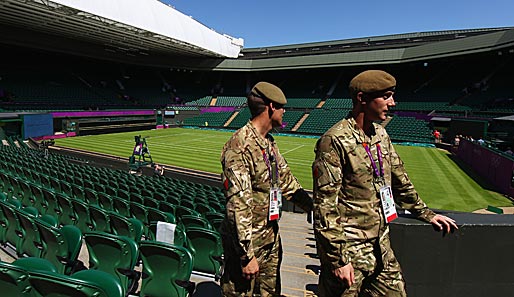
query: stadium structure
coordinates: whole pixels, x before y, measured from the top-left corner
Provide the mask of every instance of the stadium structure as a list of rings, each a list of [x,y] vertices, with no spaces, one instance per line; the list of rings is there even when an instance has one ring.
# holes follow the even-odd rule
[[[514,27],[421,32],[259,48],[244,48],[244,40],[219,33],[157,0],[100,1],[46,0],[0,0],[0,137],[2,141],[0,161],[0,242],[18,258],[14,264],[0,263],[11,275],[31,275],[25,285],[42,292],[58,287],[71,292],[81,283],[87,291],[116,296],[166,290],[176,290],[177,297],[193,292],[191,272],[203,272],[218,280],[222,254],[217,229],[224,212],[223,197],[215,179],[187,169],[178,169],[173,177],[152,178],[149,169],[137,176],[111,169],[117,162],[104,156],[56,150],[48,147],[48,139],[160,128],[197,127],[234,130],[242,126],[250,119],[245,97],[253,83],[263,80],[275,83],[283,89],[288,98],[282,133],[319,136],[349,112],[352,104],[347,91],[347,82],[356,74],[365,69],[382,69],[394,74],[399,82],[395,96],[397,105],[389,118],[383,123],[393,141],[422,145],[433,145],[450,150],[507,196],[514,196],[513,180],[514,158],[503,151],[514,145]],[[406,275],[409,294],[413,296],[507,296],[514,288],[512,261],[514,220],[509,216],[453,213],[463,225],[459,233],[440,238],[429,226],[404,216],[392,226],[394,246]],[[147,267],[159,262],[178,265],[166,255],[173,249],[155,241],[158,227],[156,221],[179,223],[175,232],[176,242],[190,242],[193,252],[183,247],[173,248],[186,272],[168,277],[182,280],[181,285],[156,286]],[[26,255],[50,260],[57,270],[50,273],[35,271],[37,263],[23,262]],[[78,254],[84,241],[91,256],[89,269],[79,272]],[[0,287],[17,293],[20,288],[0,280]],[[436,144],[432,133],[436,129],[443,132],[442,142]],[[315,285],[303,286],[302,295],[315,293]],[[113,264],[114,253],[106,246],[116,246],[120,263]],[[507,261],[492,259],[495,253],[509,255]],[[142,278],[133,268],[141,262],[143,266]],[[156,268],[159,274],[168,276],[166,269]],[[200,201],[189,201],[191,191]],[[454,139],[461,137],[461,145],[455,146]],[[482,144],[469,139],[484,139]],[[151,186],[141,188],[141,182]]]

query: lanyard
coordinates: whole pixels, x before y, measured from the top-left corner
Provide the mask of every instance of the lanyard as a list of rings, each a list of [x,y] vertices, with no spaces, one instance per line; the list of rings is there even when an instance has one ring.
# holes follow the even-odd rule
[[[266,150],[262,149],[263,158],[267,167],[269,173],[270,179],[272,186],[277,186],[278,184],[278,178],[279,174],[278,173],[278,169],[276,157],[274,154],[270,154],[269,151],[269,147],[268,150],[268,154],[266,154]],[[268,155],[270,155],[269,159]]]
[[[384,175],[383,163],[381,150],[380,145],[378,142],[376,145],[377,149],[378,161],[380,169],[380,172],[378,169],[372,155],[368,144],[366,143],[364,143],[362,144],[366,151],[371,161],[371,164],[372,166],[376,176],[379,177],[383,177]]]

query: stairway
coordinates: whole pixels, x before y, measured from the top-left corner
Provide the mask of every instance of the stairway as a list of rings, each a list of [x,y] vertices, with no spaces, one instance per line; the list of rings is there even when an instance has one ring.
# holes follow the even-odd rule
[[[297,130],[308,117],[309,115],[309,113],[305,113],[302,117],[295,125],[291,130],[292,131],[297,131]]]
[[[226,127],[230,125],[230,124],[235,118],[239,113],[239,111],[235,111],[225,123],[223,126]]]

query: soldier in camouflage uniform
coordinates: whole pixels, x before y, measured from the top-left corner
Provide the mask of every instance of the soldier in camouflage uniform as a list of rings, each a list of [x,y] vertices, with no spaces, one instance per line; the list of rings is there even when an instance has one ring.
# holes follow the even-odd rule
[[[319,279],[319,296],[406,296],[405,286],[400,267],[391,248],[388,223],[396,217],[395,203],[401,208],[407,209],[419,218],[434,225],[440,230],[448,232],[457,227],[453,219],[437,214],[430,210],[417,194],[391,141],[384,128],[372,121],[385,120],[388,108],[395,105],[393,97],[397,80],[385,71],[369,70],[355,76],[349,84],[354,107],[350,114],[331,128],[318,140],[315,151],[316,157],[313,166],[314,192],[314,227],[321,264],[321,273]]]
[[[248,105],[253,117],[246,125],[234,133],[230,140],[224,146],[221,156],[221,162],[223,170],[222,177],[226,199],[226,218],[222,224],[221,230],[224,248],[225,268],[221,281],[224,296],[251,296],[255,293],[264,296],[280,296],[281,289],[280,278],[280,265],[282,257],[281,241],[278,229],[278,220],[280,213],[281,196],[295,203],[307,211],[312,211],[312,199],[303,189],[291,172],[286,161],[281,154],[273,138],[269,133],[275,127],[281,126],[284,106],[287,102],[283,93],[277,86],[264,82],[259,82],[252,89],[248,97]]]

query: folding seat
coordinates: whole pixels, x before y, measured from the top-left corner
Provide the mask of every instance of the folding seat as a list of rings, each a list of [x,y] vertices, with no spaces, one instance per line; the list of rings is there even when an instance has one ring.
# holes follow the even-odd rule
[[[84,189],[88,188],[89,189],[94,189],[94,182],[90,181],[92,180],[84,179],[83,181],[83,185]],[[91,178],[89,175],[88,178]]]
[[[105,272],[96,270],[83,270],[77,272],[70,276],[64,275],[59,273],[36,271],[29,273],[28,281],[31,288],[30,295],[35,297],[58,296],[68,296],[87,297],[91,296],[100,297],[121,297],[125,296],[122,286],[115,277]]]
[[[112,179],[108,179],[107,181],[107,185],[112,188],[114,189],[118,189],[119,183],[114,178]]]
[[[32,206],[33,204],[32,191],[31,189],[30,182],[29,182],[25,180],[20,180],[19,183],[20,188],[21,192],[20,194],[21,194],[19,198],[23,206]]]
[[[149,223],[159,221],[171,223],[176,223],[176,221],[175,216],[171,213],[162,211],[158,209],[149,207],[147,209],[147,220]]]
[[[117,193],[117,197],[118,197],[127,201],[130,201],[130,196],[129,192],[126,191],[121,189],[118,189]]]
[[[97,192],[105,192],[105,186],[99,182],[97,184],[95,181],[94,186],[94,190]]]
[[[186,228],[186,234],[191,245],[189,248],[193,251],[194,259],[193,270],[196,271],[212,274],[218,280],[221,275],[221,269],[223,262],[223,249],[220,234],[215,231],[203,228],[195,227]]]
[[[38,212],[36,208],[32,207],[26,207],[22,209],[15,209],[15,213],[19,221],[20,227],[21,227],[18,235],[20,239],[16,248],[17,254],[21,256],[26,255],[30,257],[40,257],[43,247],[41,244],[41,239],[38,228],[35,223],[35,220],[38,219]]]
[[[191,215],[184,215],[180,217],[181,224],[182,223],[186,228],[193,227],[197,227],[204,228],[212,230],[214,230],[209,221],[205,218],[197,216]]]
[[[69,182],[73,184],[74,184],[82,189],[84,187],[84,183],[83,178],[82,176],[77,174],[76,172],[75,175],[73,177],[73,182]]]
[[[98,205],[105,210],[110,211],[114,210],[113,209],[113,200],[110,195],[103,192],[97,192],[98,201]]]
[[[118,191],[120,190],[124,191],[128,193],[130,191],[130,187],[126,184],[124,183],[120,183],[116,186],[118,187]]]
[[[143,205],[147,206],[148,207],[158,208],[159,204],[159,201],[152,198],[146,197],[143,201]]]
[[[222,213],[216,212],[210,212],[203,214],[204,217],[211,222],[211,221],[215,219],[219,219],[223,220],[225,217],[226,216]]]
[[[203,203],[196,203],[194,209],[203,215],[206,213],[211,212],[215,212],[215,210],[207,204]]]
[[[11,175],[7,175],[7,178],[10,186],[7,193],[8,195],[8,197],[12,197],[15,199],[21,200],[23,193],[20,187],[19,182],[19,178]]]
[[[72,197],[76,199],[83,200],[85,200],[85,196],[84,192],[83,187],[79,186],[73,186],[72,189],[73,195]]]
[[[114,211],[115,211],[121,215],[123,216],[130,217],[131,217],[130,206],[130,201],[125,199],[114,196],[112,198]]]
[[[128,237],[110,234],[102,232],[88,232],[84,234],[84,238],[89,254],[90,269],[104,271],[118,278],[126,295],[130,293],[134,293],[138,285],[138,281],[140,277],[140,273],[134,270],[139,258],[139,248],[137,242]]]
[[[69,197],[62,193],[58,193],[55,195],[57,203],[54,206],[54,212],[58,221],[62,225],[75,225],[75,223],[78,219],[77,215],[74,210],[73,206],[71,202],[72,198]]]
[[[141,190],[140,194],[144,199],[149,198],[153,198],[153,191],[152,191],[148,189],[144,188],[142,189]]]
[[[175,213],[175,207],[177,206],[166,201],[161,201],[159,204],[159,205],[158,209],[163,211],[168,212],[174,215]]]
[[[112,233],[116,235],[125,236],[133,239],[137,242],[141,241],[143,234],[143,223],[139,220],[134,218],[123,216],[115,212],[110,212],[109,215],[110,222]]]
[[[201,214],[196,211],[193,209],[180,205],[179,205],[175,207],[175,215],[180,221],[180,218],[184,215],[188,215],[201,217]]]
[[[167,196],[166,197],[166,201],[170,203],[175,205],[179,205],[180,203],[179,198],[174,195],[169,195]]]
[[[76,220],[74,221],[74,225],[79,228],[82,232],[86,232],[92,230],[93,223],[90,216],[89,210],[89,206],[86,202],[76,199],[70,199],[70,201],[74,211],[74,213],[76,216]]]
[[[14,249],[19,245],[20,238],[19,234],[22,227],[21,227],[17,216],[14,209],[21,209],[21,202],[17,200],[13,199],[9,199],[5,201],[0,201],[0,208],[3,214],[0,223],[0,242],[5,244],[10,243]]]
[[[8,263],[0,261],[0,292],[2,292],[2,296],[17,297],[28,296],[26,291],[30,286],[28,279],[30,271],[40,271],[57,272],[54,266],[44,259],[36,258],[20,258],[12,263]]]
[[[165,297],[184,297],[193,294],[195,284],[190,281],[192,270],[192,256],[188,250],[182,247],[165,243],[153,241],[143,241],[140,245],[140,253],[143,266],[143,275],[141,287],[140,296]]]
[[[193,210],[195,209],[195,203],[189,200],[181,200],[180,202],[180,206],[186,207]]]
[[[181,246],[187,248],[191,245],[190,244],[186,234],[184,226],[179,223],[180,224],[175,224],[175,230],[173,238],[173,242],[167,242],[174,245]],[[157,240],[157,227],[158,221],[152,221],[150,224],[148,240],[158,241]]]
[[[50,177],[49,179],[48,175],[42,173],[40,174],[39,175],[39,185],[43,187],[49,187],[51,185],[50,181]]]
[[[68,182],[64,180],[60,180],[60,182],[61,192],[69,196],[72,196],[73,194],[72,185]]]
[[[158,201],[160,202],[165,201],[166,201],[166,194],[163,194],[165,193],[155,191],[153,194],[153,198]]]
[[[84,188],[84,190],[85,202],[86,202],[91,205],[92,204],[98,204],[98,199],[97,192],[94,190],[90,188]]]
[[[129,196],[129,200],[132,202],[137,202],[135,203],[143,204],[144,199],[143,198],[141,195],[136,193],[130,192]]]
[[[51,188],[56,192],[61,192],[60,180],[54,177],[49,177],[50,184],[50,188]]]
[[[42,250],[41,257],[48,260],[54,264],[58,272],[69,275],[79,266],[80,262],[78,259],[78,255],[82,244],[82,233],[76,226],[70,225],[66,225],[60,228],[55,227],[54,222],[51,222],[50,217],[42,217],[41,219],[35,220],[35,222],[42,240],[43,249]]]
[[[104,186],[104,193],[105,193],[111,196],[117,196],[117,188],[113,187],[109,185],[105,185],[107,186]]]
[[[91,218],[92,225],[91,228],[93,230],[102,232],[111,233],[111,231],[110,220],[108,211],[96,205],[90,205],[89,207],[89,211]]]

